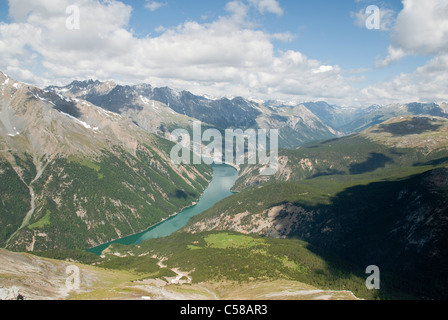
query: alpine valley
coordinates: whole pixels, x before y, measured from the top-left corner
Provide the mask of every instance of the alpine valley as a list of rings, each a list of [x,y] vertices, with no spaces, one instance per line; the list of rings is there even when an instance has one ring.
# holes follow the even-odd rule
[[[111,81],[74,81],[68,85],[39,88],[19,82],[0,72],[0,258],[0,298],[7,298],[17,291],[27,299],[409,299],[447,299],[448,293],[448,103],[416,103],[350,108],[318,102],[257,101],[243,97],[211,98],[169,88],[156,88],[149,84],[121,85]],[[279,129],[279,166],[275,176],[260,176],[260,165],[238,165],[238,179],[232,189],[235,193],[191,219],[186,226],[166,237],[151,239],[134,245],[112,244],[98,255],[88,252],[91,248],[144,231],[199,201],[213,177],[213,168],[208,165],[175,165],[169,157],[175,142],[170,141],[172,130],[183,128],[192,131],[193,121],[202,121],[203,128],[230,129]],[[377,265],[381,271],[381,290],[366,289],[366,266]],[[81,275],[80,288],[71,291],[66,290],[65,271],[68,265],[76,265]]]

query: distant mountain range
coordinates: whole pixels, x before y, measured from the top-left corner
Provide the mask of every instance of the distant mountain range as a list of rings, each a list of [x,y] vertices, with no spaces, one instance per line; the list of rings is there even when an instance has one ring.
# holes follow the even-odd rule
[[[214,99],[195,95],[187,91],[176,91],[168,87],[156,88],[148,84],[129,86],[119,85],[112,81],[103,82],[91,80],[85,81],[74,81],[70,84],[62,87],[53,86],[47,87],[46,91],[54,92],[65,96],[84,100],[108,110],[128,117],[145,130],[167,137],[167,132],[175,128],[184,127],[195,119],[201,121],[208,126],[221,129],[234,128],[246,128],[279,129],[279,145],[283,148],[294,148],[306,142],[340,137],[347,134],[359,132],[371,126],[396,116],[407,115],[430,115],[448,118],[448,105],[432,103],[414,103],[401,105],[373,106],[362,108],[347,108],[322,102],[288,103],[277,101],[270,101],[262,102],[238,97],[231,99],[226,98]]]
[[[330,127],[302,105],[268,105],[239,97],[231,99],[226,98],[214,99],[198,96],[186,91],[178,92],[166,87],[162,88],[155,88],[146,84],[131,86],[118,85],[112,82],[89,81],[75,81],[65,87],[47,87],[47,91],[58,93],[70,97],[86,100],[107,110],[119,113],[130,118],[141,127],[151,132],[167,137],[169,132],[177,128],[183,128],[191,124],[193,120],[198,120],[204,123],[204,127],[213,127],[223,130],[229,128],[245,129],[250,128],[279,129],[279,143],[281,147],[293,148],[302,143],[310,140],[331,138],[341,134]]]

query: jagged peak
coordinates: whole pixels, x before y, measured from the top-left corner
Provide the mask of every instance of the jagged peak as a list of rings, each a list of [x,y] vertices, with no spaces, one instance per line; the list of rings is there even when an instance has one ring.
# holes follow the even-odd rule
[[[88,79],[90,80],[75,80],[67,86],[69,86],[87,87],[94,85],[101,85],[99,84],[103,83],[98,80]]]

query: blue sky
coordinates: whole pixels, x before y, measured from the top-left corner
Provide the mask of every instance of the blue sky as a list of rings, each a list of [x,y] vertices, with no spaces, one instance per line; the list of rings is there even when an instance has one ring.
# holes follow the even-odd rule
[[[0,6],[0,48],[5,48],[5,55],[0,60],[0,69],[17,79],[39,85],[68,82],[74,78],[112,79],[128,83],[148,82],[215,96],[243,95],[262,99],[323,100],[346,105],[416,101],[438,101],[447,99],[443,87],[448,79],[439,73],[433,74],[448,60],[447,29],[448,6],[444,0],[426,0],[424,7],[419,0],[340,0],[336,1],[274,0],[113,0],[108,2],[93,0],[60,1],[42,0],[2,0]],[[69,31],[64,27],[67,17],[65,10],[71,3],[79,6],[81,28]],[[364,25],[368,15],[365,8],[375,4],[381,11],[381,30],[370,30]],[[437,83],[428,83],[428,79],[437,79]],[[434,23],[424,22],[433,18]]]
[[[302,52],[308,56],[328,64],[336,64],[346,70],[366,68],[371,70],[367,73],[369,77],[356,85],[361,86],[389,79],[401,72],[411,72],[430,59],[426,56],[419,56],[407,57],[400,62],[384,68],[375,68],[375,60],[386,57],[390,39],[389,30],[370,30],[355,25],[354,20],[350,13],[360,11],[372,4],[390,9],[397,13],[401,11],[403,6],[400,0],[358,2],[351,0],[330,1],[326,0],[284,0],[279,2],[284,12],[281,16],[275,14],[261,13],[252,9],[250,17],[259,28],[269,33],[291,33],[294,38],[289,42],[274,41],[277,50],[286,50],[290,49]],[[130,21],[130,26],[138,36],[157,35],[157,28],[161,26],[168,28],[177,26],[185,21],[211,22],[220,16],[225,15],[226,0],[198,0],[194,1],[176,0],[165,0],[160,8],[152,12],[145,8],[146,1],[123,1],[133,6],[134,12]]]
[[[331,63],[337,63],[347,68],[356,68],[371,65],[376,55],[385,54],[389,41],[388,32],[380,31],[371,31],[355,26],[353,20],[350,16],[350,12],[358,11],[363,8],[352,0],[330,1],[317,0],[313,1],[288,0],[279,2],[284,10],[284,14],[280,16],[274,14],[262,13],[252,10],[250,17],[259,28],[271,33],[291,32],[295,37],[291,42],[283,43],[279,41],[275,42],[277,49],[291,49],[300,51],[317,59]],[[225,7],[228,1],[222,0],[198,0],[194,1],[176,0],[165,0],[166,5],[152,12],[144,8],[145,2],[141,1],[123,1],[134,6],[135,10],[130,21],[130,26],[139,36],[156,35],[156,30],[159,26],[174,27],[187,21],[211,22],[217,18],[226,14]],[[401,8],[401,1],[393,1],[396,7]]]

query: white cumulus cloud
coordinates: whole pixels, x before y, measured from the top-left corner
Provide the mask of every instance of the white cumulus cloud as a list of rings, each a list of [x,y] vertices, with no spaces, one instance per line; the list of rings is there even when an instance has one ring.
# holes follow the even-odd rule
[[[145,4],[145,8],[149,9],[151,11],[155,11],[160,8],[167,5],[167,3],[165,2],[151,1],[147,0],[147,3]]]
[[[251,4],[257,8],[261,13],[266,13],[264,12],[272,13],[278,15],[283,15],[284,12],[277,0],[248,0],[250,4]]]
[[[399,14],[391,34],[391,45],[388,56],[385,60],[385,65],[394,61],[399,60],[407,55],[435,55],[448,53],[448,2],[445,0],[427,0],[423,1],[417,0],[403,0],[403,9]]]
[[[444,0],[403,0],[403,10],[399,13],[391,33],[391,41],[386,58],[377,62],[377,67],[386,67],[392,63],[399,61],[407,56],[415,55],[431,57],[428,62],[411,73],[407,74],[401,74],[390,81],[365,88],[362,92],[363,99],[377,103],[386,102],[418,101],[423,102],[448,101],[448,2]]]
[[[309,58],[299,52],[290,50],[281,52],[275,50],[272,40],[291,41],[292,34],[270,34],[252,25],[248,16],[251,5],[261,12],[281,14],[277,1],[255,1],[251,2],[231,1],[226,4],[227,14],[210,23],[188,21],[175,27],[160,29],[160,35],[142,38],[136,37],[128,27],[133,8],[115,0],[101,2],[94,0],[60,0],[50,5],[45,1],[11,0],[10,13],[14,22],[0,24],[0,69],[17,78],[38,85],[65,84],[75,79],[95,78],[100,80],[113,79],[127,83],[147,82],[157,86],[170,86],[174,88],[189,90],[198,94],[208,94],[216,96],[251,96],[263,99],[282,98],[294,98],[298,101],[320,99],[325,99],[336,103],[344,101],[354,93],[350,85],[342,76],[341,70],[337,65],[331,66]],[[69,31],[65,26],[67,17],[65,10],[68,5],[79,6],[81,29]]]
[[[385,66],[408,55],[416,54],[432,56],[430,61],[410,74],[402,74],[387,82],[376,84],[360,90],[354,88],[353,82],[360,80],[359,76],[353,77],[358,71],[342,70],[339,66],[321,62],[294,50],[277,51],[273,41],[291,41],[295,36],[287,32],[270,34],[251,22],[250,15],[251,10],[280,15],[283,11],[276,1],[233,0],[226,3],[226,14],[211,22],[197,21],[188,21],[173,27],[159,28],[157,36],[136,37],[129,25],[133,8],[117,0],[102,1],[92,0],[65,0],[51,1],[11,0],[9,11],[11,22],[0,23],[0,69],[16,79],[41,86],[52,84],[65,84],[73,80],[90,78],[102,80],[113,79],[128,83],[148,82],[155,86],[166,86],[214,96],[249,96],[261,99],[285,99],[298,101],[321,100],[346,105],[417,101],[447,100],[448,74],[448,6],[445,1],[427,0],[424,5],[415,0],[403,0],[404,8],[391,28],[391,42],[386,58],[378,62],[378,66]],[[66,8],[70,5],[78,6],[80,14],[80,30],[70,30],[66,28],[67,13]]]

